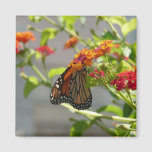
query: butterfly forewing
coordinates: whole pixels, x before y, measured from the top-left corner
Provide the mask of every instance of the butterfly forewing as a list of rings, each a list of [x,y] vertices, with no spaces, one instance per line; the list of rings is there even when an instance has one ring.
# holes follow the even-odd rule
[[[69,68],[67,68],[65,72],[57,79],[54,85],[50,95],[50,99],[51,103],[56,104],[65,103],[69,103],[75,108],[79,110],[82,109],[80,110],[88,109],[92,104],[92,96],[90,88],[87,88],[86,85],[86,81],[85,77],[87,73],[86,70],[86,68],[84,68],[80,71],[77,71],[73,74],[65,81],[64,78],[65,74],[68,72]]]

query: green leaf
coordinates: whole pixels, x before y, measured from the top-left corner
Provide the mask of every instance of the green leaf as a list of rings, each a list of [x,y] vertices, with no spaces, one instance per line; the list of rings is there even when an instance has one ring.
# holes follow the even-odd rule
[[[132,19],[128,22],[123,25],[121,29],[123,36],[126,37],[128,33],[136,29],[137,21],[137,20],[138,19],[134,18]]]
[[[79,19],[81,18],[78,16],[62,16],[67,28],[71,30],[74,30],[74,24],[78,18]]]
[[[121,28],[126,22],[127,24],[127,20],[126,17],[122,16],[110,16],[112,17],[108,16],[98,16],[97,18],[96,25],[98,25],[100,21],[103,21],[101,20],[106,21],[107,21],[107,20],[113,24],[118,24]]]
[[[136,122],[135,122],[131,124],[131,128],[134,129],[136,129]]]
[[[127,24],[127,20],[126,17],[122,16],[111,16],[113,17],[109,17],[110,22],[114,24],[118,24],[121,28],[126,22]]]
[[[117,125],[115,129],[116,134],[119,136],[128,136],[130,132],[129,128],[130,130],[130,125],[128,124],[119,124],[121,125]]]
[[[37,23],[41,21],[43,18],[43,16],[30,16],[28,17],[30,21]]]
[[[82,136],[85,130],[86,131],[91,125],[92,124],[88,121],[84,120],[78,120],[80,121],[76,121],[72,126],[70,130],[70,136]]]
[[[126,61],[122,60],[119,64],[116,71],[117,71],[118,74],[125,71],[133,71],[133,70],[132,66],[128,63]]]
[[[25,98],[28,97],[28,96],[32,90],[40,85],[40,83],[37,78],[33,76],[29,76],[27,80],[26,81],[24,88],[24,96]]]
[[[121,108],[117,106],[111,105],[106,105],[108,106],[103,106],[97,109],[98,114],[100,112],[104,112],[102,111],[106,112],[110,112],[115,114],[119,116],[123,116],[123,112]]]
[[[135,63],[136,61],[136,50],[137,50],[136,46],[136,42],[130,45],[131,50],[130,59],[134,61]]]
[[[128,117],[132,112],[133,109],[127,104],[125,103],[123,107],[123,115],[124,117]]]
[[[56,35],[58,32],[55,28],[45,28],[42,32],[41,36],[41,40],[40,45],[42,46],[47,45],[47,43],[49,39],[53,39]]]
[[[116,37],[112,34],[112,32],[105,30],[101,35],[101,40],[116,40],[118,38]]]
[[[58,67],[60,68],[55,68],[51,69],[48,73],[48,77],[51,79],[56,75],[60,75],[67,69],[64,67]]]
[[[98,25],[100,21],[102,21],[110,17],[108,16],[98,16],[97,18],[96,25]]]
[[[135,111],[131,113],[129,117],[130,118],[136,118],[136,111]]]

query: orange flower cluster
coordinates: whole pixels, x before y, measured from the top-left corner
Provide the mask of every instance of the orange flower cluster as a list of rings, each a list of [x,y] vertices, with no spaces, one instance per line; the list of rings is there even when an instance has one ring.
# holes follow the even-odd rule
[[[72,37],[68,40],[67,40],[64,46],[64,50],[68,49],[72,47],[76,44],[78,43],[78,39],[76,37]]]
[[[93,50],[96,52],[96,57],[98,57],[104,55],[105,53],[109,53],[111,49],[112,46],[113,48],[114,44],[112,44],[112,40],[104,40],[106,41],[101,41],[100,44],[101,45]]]
[[[17,42],[19,41],[16,41],[16,54],[20,53],[19,52],[19,49],[18,48],[22,46]]]
[[[75,55],[74,60],[72,60],[70,64],[69,63],[68,67],[71,67],[69,71],[65,77],[68,77],[76,71],[80,71],[83,67],[90,66],[92,66],[93,63],[92,62],[93,59],[105,54],[106,53],[110,51],[111,47],[115,46],[113,45],[111,40],[104,40],[106,41],[102,41],[101,40],[100,45],[98,48],[90,49],[85,48],[79,52],[79,53]]]
[[[25,32],[17,32],[16,35],[16,41],[24,43],[24,44],[31,40],[34,41],[35,39],[34,34],[31,32],[27,31]]]

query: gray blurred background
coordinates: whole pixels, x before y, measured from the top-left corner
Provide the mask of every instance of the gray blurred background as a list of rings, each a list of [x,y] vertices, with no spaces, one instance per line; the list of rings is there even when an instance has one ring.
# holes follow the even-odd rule
[[[58,105],[52,105],[49,100],[50,92],[48,88],[41,86],[33,90],[31,94],[25,100],[23,93],[25,81],[19,75],[20,71],[19,67],[16,71],[16,135],[21,136],[69,136],[69,131],[73,123],[73,122],[69,121],[69,118],[82,119],[86,119],[81,115],[75,114],[70,112],[70,111],[63,107]],[[48,45],[56,49],[56,53],[47,57],[46,62],[48,70],[52,68],[59,67],[66,67],[74,57],[74,53],[72,49],[63,51],[63,47],[66,41],[70,37],[64,32],[60,32],[53,40],[49,40]],[[80,33],[84,39],[91,38],[90,29],[93,28],[96,32],[100,34],[102,32],[106,29],[110,30],[108,26],[105,22],[100,22],[98,26],[96,26],[96,17],[86,17],[86,23],[84,27],[82,27],[79,20],[75,23],[75,27]],[[94,111],[101,106],[108,105],[106,104],[111,104],[112,98],[108,92],[102,88],[98,87],[92,88],[93,101],[92,110]],[[38,23],[33,23],[29,21],[27,16],[16,16],[16,32],[21,32],[26,31],[27,25],[30,25],[37,28],[43,29],[47,27],[54,27],[44,20]],[[88,129],[84,134],[84,136],[107,136],[108,134],[104,131],[103,131],[95,125]],[[27,46],[33,49],[39,47],[40,41],[40,33],[34,32],[35,38],[36,36],[36,41],[28,42]],[[132,31],[134,32],[129,33],[126,40],[130,43],[136,42],[136,31]],[[27,75],[32,76],[37,76],[30,67],[25,67],[24,70]],[[41,62],[38,60],[34,60],[34,63],[42,73],[44,73]],[[108,126],[112,127],[112,121],[108,120],[103,120]],[[58,23],[57,17],[51,16],[49,17]],[[83,49],[85,47],[79,44],[77,45],[79,49]],[[116,29],[118,30],[121,36],[119,26],[115,25]],[[128,15],[127,18],[129,20],[135,16],[130,17]],[[57,78],[56,76],[53,80],[54,82]]]

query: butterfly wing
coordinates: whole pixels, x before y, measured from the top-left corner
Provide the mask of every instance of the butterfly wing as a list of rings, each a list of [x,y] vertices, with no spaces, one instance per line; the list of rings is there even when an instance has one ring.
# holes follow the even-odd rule
[[[85,78],[87,74],[86,69],[87,68],[83,68],[81,71],[77,71],[67,79],[65,79],[65,77],[66,73],[70,70],[69,69],[68,67],[65,72],[58,78],[54,85],[50,95],[50,100],[52,104],[70,103],[73,107],[79,110],[82,109],[80,110],[88,109],[92,104],[92,96],[90,88],[87,88],[86,85],[86,80]]]
[[[92,103],[92,96],[90,88],[87,88],[86,85],[86,80],[85,78],[87,74],[86,69],[87,68],[83,68],[81,71],[77,71],[72,75],[69,89],[69,93],[72,99],[72,102],[70,104],[75,108],[79,110],[89,109],[87,108],[91,107]]]
[[[71,101],[71,99],[69,95],[69,90],[70,76],[68,79],[64,80],[64,78],[67,72],[69,71],[70,67],[68,67],[65,71],[65,73],[64,71],[56,81],[51,91],[50,96],[50,102],[53,104],[60,104],[66,102],[64,103],[69,103],[67,102]]]

